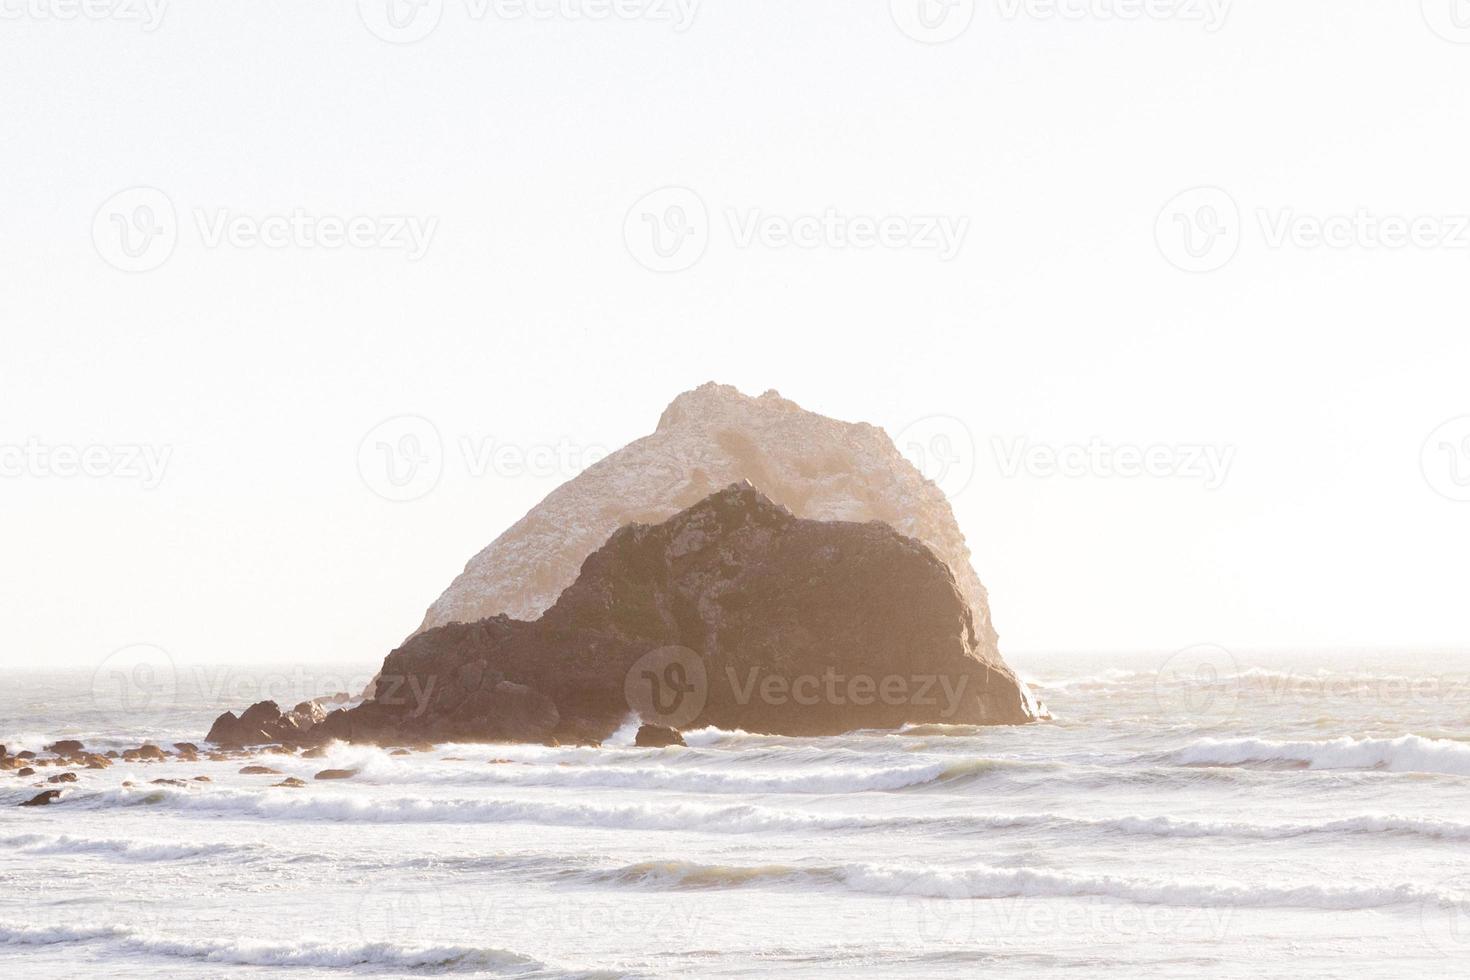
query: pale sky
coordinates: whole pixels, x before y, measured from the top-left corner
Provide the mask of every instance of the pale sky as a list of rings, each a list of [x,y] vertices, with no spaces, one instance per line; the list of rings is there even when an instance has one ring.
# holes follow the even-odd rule
[[[1470,367],[1465,288],[1470,282],[1470,6],[1451,2],[1150,0],[1155,17],[1106,17],[1142,4],[1047,2],[889,0],[619,0],[620,18],[594,0],[528,0],[537,17],[481,0],[436,0],[388,19],[387,0],[320,5],[252,0],[164,5],[98,0],[104,20],[66,19],[68,0],[0,0],[0,174],[0,521],[0,665],[93,664],[129,644],[156,644],[181,661],[379,661],[472,556],[585,461],[651,431],[671,397],[708,379],[782,394],[824,415],[872,422],[950,459],[942,476],[991,597],[1003,650],[1024,670],[1026,651],[1188,647],[1466,644],[1470,569]],[[381,436],[438,434],[437,481],[396,487],[371,465]],[[1152,453],[1154,475],[1117,476],[1096,448]],[[1047,472],[1048,452],[1077,468]]]

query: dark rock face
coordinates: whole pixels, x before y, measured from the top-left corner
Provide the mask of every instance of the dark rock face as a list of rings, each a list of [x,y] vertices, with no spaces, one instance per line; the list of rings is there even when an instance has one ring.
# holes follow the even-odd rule
[[[238,717],[232,712],[225,712],[216,719],[205,739],[221,747],[232,748],[279,743],[293,745],[314,741],[320,737],[312,732],[327,718],[327,712],[318,701],[303,702],[288,712],[282,712],[275,701],[262,701],[250,706]]]
[[[796,735],[834,734],[862,727],[892,728],[907,723],[1014,724],[1031,721],[1013,673],[982,658],[985,642],[949,567],[924,545],[884,524],[800,520],[747,484],[735,484],[657,525],[625,525],[586,560],[575,583],[534,623],[498,616],[471,624],[453,623],[415,635],[386,658],[373,700],[329,715],[314,734],[390,745],[427,739],[538,741],[605,738],[634,707],[646,721],[677,729],[707,726]]]
[[[660,725],[644,724],[638,730],[635,737],[635,747],[655,747],[682,746],[686,744],[681,734],[677,730]]]
[[[62,791],[58,790],[46,790],[28,800],[21,802],[18,806],[40,806],[49,805],[57,801],[61,798]]]

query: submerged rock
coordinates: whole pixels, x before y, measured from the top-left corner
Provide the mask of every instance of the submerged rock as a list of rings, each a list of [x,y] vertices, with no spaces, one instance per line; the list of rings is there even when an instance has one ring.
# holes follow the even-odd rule
[[[336,738],[394,744],[420,737],[438,740],[543,741],[552,731],[610,734],[631,708],[668,728],[708,726],[797,735],[833,734],[863,727],[896,727],[907,723],[1008,724],[1032,720],[1013,674],[983,657],[985,642],[950,568],[926,546],[882,523],[800,520],[747,483],[711,495],[660,525],[626,525],[586,559],[575,583],[534,623],[498,616],[470,624],[454,623],[416,635],[386,658],[373,699],[352,710],[333,712],[320,727]],[[640,688],[649,703],[633,703]]]
[[[327,769],[316,773],[314,777],[317,780],[337,780],[353,778],[359,774],[359,770],[351,769]]]

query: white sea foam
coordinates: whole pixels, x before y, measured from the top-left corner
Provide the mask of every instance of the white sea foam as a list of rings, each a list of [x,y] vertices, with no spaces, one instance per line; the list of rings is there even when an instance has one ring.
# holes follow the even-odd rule
[[[247,856],[260,853],[262,848],[245,845],[222,843],[180,843],[127,839],[98,839],[74,837],[70,835],[26,834],[0,839],[0,846],[9,847],[31,854],[92,854],[123,860],[148,862],[224,856]]]
[[[0,945],[37,946],[106,942],[129,952],[243,966],[310,967],[348,969],[466,971],[522,976],[546,969],[546,965],[530,957],[499,949],[448,945],[435,946],[388,943],[348,943],[303,939],[290,943],[228,941],[147,933],[117,925],[90,927],[56,926],[33,927],[0,925]]]
[[[1200,739],[1170,754],[1171,761],[1184,765],[1208,765],[1287,764],[1313,769],[1349,769],[1431,773],[1453,775],[1470,775],[1470,744],[1446,739],[1431,739],[1411,734],[1393,738],[1342,738],[1320,741],[1278,741],[1254,738]]]
[[[675,860],[644,863],[587,874],[592,878],[623,883],[682,888],[721,888],[783,884],[799,887],[827,887],[837,884],[850,890],[883,895],[941,899],[1064,898],[1108,898],[1140,904],[1191,907],[1250,908],[1294,907],[1337,910],[1368,909],[1427,903],[1469,907],[1464,897],[1405,884],[1371,886],[1271,883],[1252,885],[1204,880],[1164,881],[1108,875],[1093,875],[1038,869],[982,866],[943,870],[922,865],[900,866],[862,863],[838,866],[803,866],[781,865],[747,866],[707,864]]]

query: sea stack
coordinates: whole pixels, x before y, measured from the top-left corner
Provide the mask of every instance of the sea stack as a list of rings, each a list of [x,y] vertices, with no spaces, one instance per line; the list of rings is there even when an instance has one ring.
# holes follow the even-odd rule
[[[861,728],[894,728],[907,723],[1014,724],[1029,721],[1014,677],[983,658],[972,611],[950,568],[924,544],[882,523],[802,520],[744,481],[721,490],[658,525],[626,525],[586,559],[579,575],[547,612],[533,622],[502,616],[432,628],[416,635],[386,658],[374,700],[328,716],[317,732],[328,737],[393,744],[422,740],[600,740],[635,709],[646,720],[685,729],[709,726],[788,735],[830,735]],[[641,705],[632,693],[652,683],[654,697]]]
[[[882,522],[927,546],[949,568],[970,611],[975,638],[973,656],[1014,689],[1018,707],[1001,715],[1034,719],[1039,709],[1001,657],[986,590],[972,566],[970,552],[945,495],[900,453],[883,429],[866,423],[849,423],[810,412],[772,390],[756,398],[712,382],[678,395],[663,412],[654,432],[609,455],[557,489],[475,556],[428,610],[417,632],[455,622],[471,623],[500,614],[531,621],[546,611],[576,578],[584,560],[621,526],[632,523],[658,524],[729,484],[746,481],[797,517],[823,521]]]

